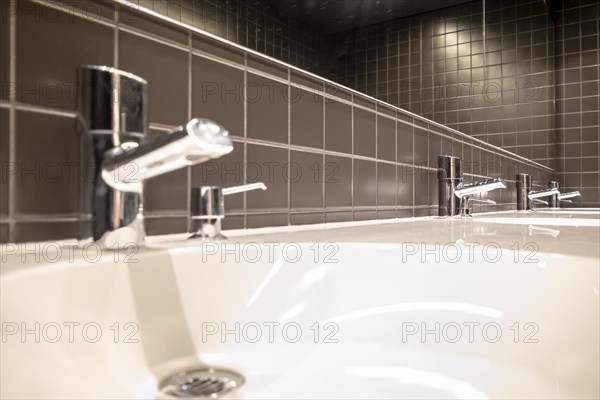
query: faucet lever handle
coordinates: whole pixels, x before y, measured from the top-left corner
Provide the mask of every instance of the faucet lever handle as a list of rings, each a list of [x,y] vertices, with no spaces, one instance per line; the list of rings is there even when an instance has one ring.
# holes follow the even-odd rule
[[[532,203],[537,203],[542,204],[547,206],[550,204],[547,201],[539,199],[540,198],[535,198],[531,199],[532,201]]]
[[[260,182],[259,183],[255,183],[243,185],[232,187],[222,189],[222,193],[224,196],[234,194],[240,193],[252,190],[256,190],[258,189],[265,190],[268,188],[267,187],[264,183]]]

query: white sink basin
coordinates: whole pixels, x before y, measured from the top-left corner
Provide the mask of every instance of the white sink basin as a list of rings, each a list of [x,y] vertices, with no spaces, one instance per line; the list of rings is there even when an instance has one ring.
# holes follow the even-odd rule
[[[1,310],[3,333],[1,348],[1,397],[13,399],[156,398],[158,383],[174,372],[206,363],[236,370],[247,379],[237,396],[251,399],[286,398],[491,398],[598,398],[599,354],[599,259],[537,252],[534,262],[515,262],[513,253],[505,252],[495,261],[485,260],[480,245],[471,260],[464,256],[455,263],[459,247],[449,248],[438,263],[431,254],[423,263],[412,247],[400,244],[360,243],[321,246],[315,262],[315,244],[288,247],[288,258],[302,250],[300,261],[286,262],[278,245],[269,261],[269,247],[261,245],[229,245],[230,254],[190,244],[186,246],[142,251],[124,262],[123,255],[106,254],[97,262],[76,261],[24,266],[16,255],[4,263],[1,284]],[[39,344],[33,332],[22,336],[23,328],[39,332]],[[262,252],[260,259],[250,263],[259,248]],[[231,331],[224,338],[219,335],[225,328]],[[437,221],[427,221],[426,231]],[[56,340],[57,326],[63,334]],[[69,339],[69,323],[74,332]],[[463,335],[457,338],[457,326]]]

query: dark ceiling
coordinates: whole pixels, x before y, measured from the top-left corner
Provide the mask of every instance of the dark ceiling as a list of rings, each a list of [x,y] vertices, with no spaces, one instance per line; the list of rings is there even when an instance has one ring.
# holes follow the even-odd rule
[[[270,0],[273,5],[283,11],[296,15],[302,20],[321,29],[324,33],[333,33],[345,30],[352,29],[394,19],[435,10],[473,1],[472,0],[344,0]]]

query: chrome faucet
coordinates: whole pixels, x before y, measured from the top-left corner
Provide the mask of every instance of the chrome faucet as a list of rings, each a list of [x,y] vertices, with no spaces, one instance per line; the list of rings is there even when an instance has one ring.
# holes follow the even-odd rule
[[[531,177],[529,174],[523,173],[516,174],[517,204],[517,210],[521,211],[526,210],[532,210],[532,203],[539,203],[548,206],[551,204],[547,201],[541,199],[547,197],[551,198],[554,196],[561,195],[557,187],[550,187],[546,189],[536,190],[532,190]]]
[[[468,184],[463,184],[462,169],[462,160],[458,157],[443,155],[438,157],[437,162],[437,173],[439,202],[438,213],[439,216],[454,216],[459,215],[463,217],[471,217],[470,210],[471,202],[475,201],[490,204],[496,204],[495,201],[488,199],[472,198],[472,194],[478,194],[483,193],[497,189],[507,188],[500,178],[487,179]]]
[[[143,193],[146,180],[186,166],[196,164],[228,154],[233,148],[226,129],[213,121],[202,119],[194,119],[170,133],[151,141],[147,141],[148,125],[148,85],[145,80],[132,74],[114,68],[102,66],[85,66],[78,69],[78,106],[80,114],[80,128],[83,132],[83,157],[93,165],[93,176],[84,183],[81,199],[83,212],[91,214],[91,229],[80,231],[80,239],[92,239],[104,248],[118,248],[133,245],[144,246],[145,232],[143,212]]]
[[[264,183],[253,183],[250,184],[227,188],[223,188],[216,186],[205,186],[193,188],[191,192],[190,225],[192,236],[189,238],[212,239],[227,239],[221,232],[221,220],[225,217],[224,196],[235,194],[257,189],[266,190],[267,188]]]
[[[553,194],[550,198],[548,202],[549,207],[554,208],[560,208],[560,204],[563,202],[566,203],[571,203],[573,200],[569,200],[576,197],[580,197],[581,195],[579,191],[569,192],[563,193]],[[554,188],[559,190],[559,183],[556,181],[548,181],[548,188]]]

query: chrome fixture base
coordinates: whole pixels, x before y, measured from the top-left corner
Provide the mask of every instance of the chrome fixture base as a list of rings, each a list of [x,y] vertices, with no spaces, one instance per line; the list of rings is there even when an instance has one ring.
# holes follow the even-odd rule
[[[225,217],[224,196],[258,189],[265,190],[268,188],[262,183],[254,183],[228,188],[223,188],[216,186],[207,186],[192,188],[191,194],[190,215],[190,228],[191,238],[198,238],[204,240],[221,240],[227,238],[221,232],[221,220]]]
[[[78,69],[78,104],[83,144],[83,159],[93,165],[93,180],[84,183],[81,198],[81,210],[92,215],[91,231],[81,231],[78,238],[85,240],[91,238],[104,248],[124,248],[132,245],[143,246],[145,242],[145,233],[143,213],[143,193],[146,180],[186,166],[195,164],[227,154],[233,149],[227,130],[215,122],[202,119],[194,119],[169,134],[152,141],[147,141],[148,125],[148,85],[145,80],[132,74],[114,68],[102,66],[85,66]]]

